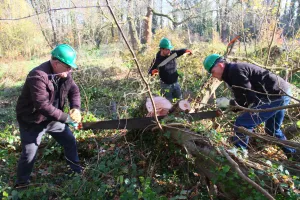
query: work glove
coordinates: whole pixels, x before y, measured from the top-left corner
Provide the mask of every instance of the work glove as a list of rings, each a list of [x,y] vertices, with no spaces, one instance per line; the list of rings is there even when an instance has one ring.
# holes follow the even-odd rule
[[[159,74],[159,73],[158,69],[154,69],[153,71],[152,69],[151,75],[154,76]]]
[[[78,126],[78,123],[71,119],[70,115],[68,115],[67,119],[65,123],[66,123],[71,126],[75,128],[76,130]]]
[[[190,55],[192,55],[192,51],[188,49],[184,52]]]
[[[81,122],[81,114],[79,109],[72,109],[69,111],[69,115],[70,117],[74,122],[79,123]]]
[[[220,97],[222,98],[217,98],[216,101],[217,107],[222,108],[227,108],[230,104],[229,105],[230,100],[229,99],[225,97]]]

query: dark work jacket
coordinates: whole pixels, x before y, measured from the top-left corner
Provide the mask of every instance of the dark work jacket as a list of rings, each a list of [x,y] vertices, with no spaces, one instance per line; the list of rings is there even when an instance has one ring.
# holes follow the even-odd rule
[[[159,67],[159,74],[161,81],[167,84],[172,84],[177,82],[178,80],[177,66],[176,59],[177,58],[183,55],[186,51],[186,49],[181,49],[179,50],[174,50],[170,52],[170,55],[174,54],[175,52],[177,55],[177,56],[166,64],[166,65]],[[151,74],[153,69],[158,69],[158,65],[167,58],[170,56],[161,56],[160,51],[156,54],[156,58],[153,60],[152,64],[153,64],[149,71],[149,74]],[[153,63],[154,61],[154,65]]]
[[[261,102],[268,102],[280,98],[280,96],[271,96],[266,94],[284,94],[289,88],[289,83],[280,77],[274,74],[269,71],[252,64],[244,63],[226,63],[222,78],[223,82],[224,81],[231,87],[234,94],[235,100],[230,102],[231,105],[235,105],[235,101],[239,106],[247,107],[252,104],[254,106]],[[256,93],[252,91],[256,91],[265,94]],[[235,88],[234,86],[238,86],[242,88]],[[243,88],[249,89],[249,90],[241,89]]]
[[[65,122],[68,115],[53,105],[55,97],[55,91],[53,83],[54,76],[51,65],[50,61],[48,61],[30,71],[23,86],[21,94],[18,99],[16,109],[17,118],[20,124],[26,125],[34,123],[37,124],[47,120]],[[63,79],[61,85],[59,93],[59,108],[63,109],[67,98],[71,109],[74,108],[80,109],[80,94],[78,86],[75,83],[70,73],[69,72],[67,78]]]

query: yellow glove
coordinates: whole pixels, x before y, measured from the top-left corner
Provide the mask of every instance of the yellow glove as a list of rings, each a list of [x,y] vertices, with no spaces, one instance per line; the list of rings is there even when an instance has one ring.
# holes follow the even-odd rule
[[[81,115],[80,110],[76,109],[71,109],[69,112],[70,118],[77,123],[80,123],[81,121]]]

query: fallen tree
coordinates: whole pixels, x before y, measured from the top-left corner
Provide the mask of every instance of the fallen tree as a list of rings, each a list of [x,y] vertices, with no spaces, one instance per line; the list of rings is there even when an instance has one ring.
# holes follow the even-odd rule
[[[210,191],[214,196],[222,196],[228,199],[242,199],[246,197],[242,195],[258,196],[257,197],[261,195],[268,199],[275,199],[277,193],[287,197],[287,192],[291,190],[297,193],[298,191],[295,187],[292,176],[299,176],[300,166],[297,166],[294,162],[286,160],[286,159],[279,162],[269,157],[262,155],[264,154],[258,156],[255,152],[248,153],[248,157],[244,157],[242,152],[223,141],[216,142],[214,133],[208,132],[197,133],[191,130],[192,128],[187,125],[177,124],[169,124],[163,126],[164,131],[168,131],[170,134],[170,139],[185,149],[189,155],[194,158],[194,163],[199,173],[209,180],[208,188],[215,188],[211,186],[214,185],[218,189]],[[282,164],[284,166],[281,171],[273,167],[278,165],[278,163]],[[290,176],[287,172],[284,169],[289,169]],[[260,138],[267,136],[259,136]]]
[[[163,131],[170,133],[170,138],[177,144],[183,147],[193,159],[198,172],[206,179],[207,187],[211,195],[215,197],[220,196],[227,199],[243,199],[249,196],[256,198],[274,199],[279,194],[287,198],[289,191],[299,195],[299,189],[295,185],[299,179],[300,171],[300,165],[296,162],[288,160],[282,151],[273,146],[275,144],[281,146],[287,146],[292,147],[300,151],[300,143],[288,140],[283,141],[263,133],[253,133],[241,127],[236,127],[228,121],[232,128],[236,128],[240,132],[262,141],[266,144],[264,149],[260,151],[256,149],[250,149],[246,153],[234,147],[226,141],[226,134],[217,133],[212,127],[206,127],[206,131],[200,132],[195,132],[195,127],[189,124],[173,124],[163,125]],[[200,104],[205,105],[214,91],[208,89],[199,96],[207,99]],[[264,112],[269,110],[250,110],[248,108],[238,107],[246,112]],[[287,108],[299,108],[299,104],[288,105]],[[281,107],[271,109],[281,109]],[[210,88],[207,84],[205,87]],[[158,130],[156,127],[153,131]]]

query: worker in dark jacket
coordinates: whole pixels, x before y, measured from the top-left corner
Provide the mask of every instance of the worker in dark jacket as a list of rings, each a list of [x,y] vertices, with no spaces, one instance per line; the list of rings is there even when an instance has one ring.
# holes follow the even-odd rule
[[[234,106],[236,105],[256,109],[265,109],[288,105],[290,101],[290,97],[285,94],[291,95],[291,90],[288,82],[287,82],[280,77],[270,72],[255,65],[246,63],[227,63],[221,55],[217,54],[211,54],[205,58],[203,63],[206,70],[213,75],[211,76],[218,79],[218,80],[226,82],[231,89],[234,95],[234,99],[230,100],[224,97],[216,99],[217,107],[225,108],[230,105]],[[267,112],[261,112],[255,113],[245,112],[238,116],[235,122],[235,126],[240,127],[244,127],[250,131],[252,131],[255,127],[264,122],[265,124],[265,132],[270,135],[276,137],[281,140],[287,140],[280,128],[284,118],[285,109],[282,110],[278,110]],[[232,138],[232,142],[238,147],[247,148],[249,139],[249,136],[236,132],[235,136]],[[288,157],[295,154],[295,149],[287,147],[281,147]]]
[[[70,72],[77,67],[75,63],[76,57],[76,52],[72,47],[66,44],[60,44],[53,49],[51,53],[52,55],[51,59],[30,71],[27,77],[21,93],[18,99],[16,109],[17,118],[19,125],[21,139],[22,151],[18,164],[16,187],[22,187],[29,184],[29,180],[33,167],[38,147],[40,145],[42,137],[47,131],[59,144],[63,146],[66,160],[72,170],[77,173],[81,173],[81,168],[78,163],[79,163],[76,141],[68,125],[74,126],[81,121],[80,107],[81,103],[79,89],[72,78]],[[70,113],[64,113],[63,111],[67,99],[70,107]]]
[[[161,51],[157,52],[156,56],[152,63],[152,67],[150,68],[149,73],[150,75],[154,75],[159,74],[159,75],[161,82],[160,81],[161,89],[161,94],[163,94],[167,99],[171,101],[174,98],[181,99],[182,97],[181,89],[179,84],[178,83],[178,79],[179,73],[178,75],[176,59],[177,58],[181,56],[185,53],[191,54],[193,53],[189,50],[185,49],[175,50],[171,50],[173,47],[170,42],[167,38],[163,38],[160,42],[159,46],[160,50]]]

